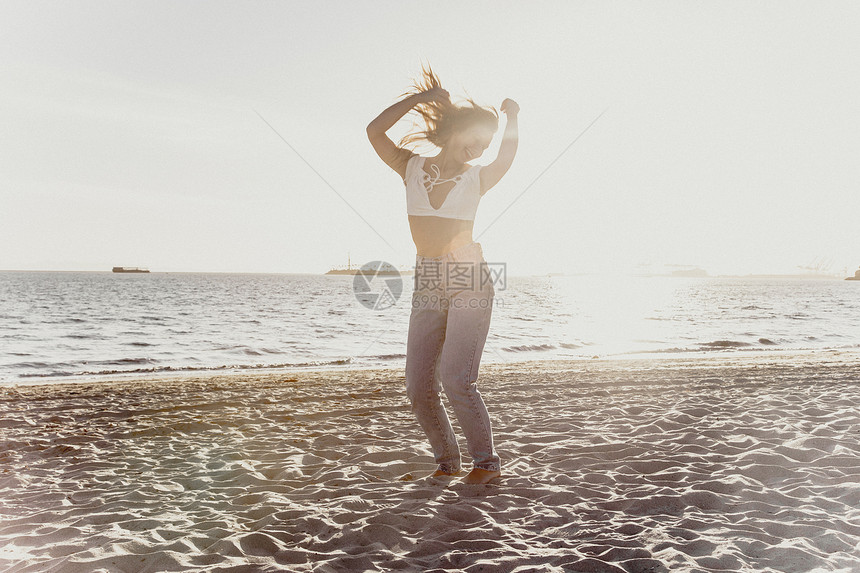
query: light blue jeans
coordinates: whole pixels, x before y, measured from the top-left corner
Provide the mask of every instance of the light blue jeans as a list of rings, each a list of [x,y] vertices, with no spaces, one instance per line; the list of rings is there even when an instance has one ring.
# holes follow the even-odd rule
[[[451,424],[441,401],[440,393],[443,388],[465,436],[474,467],[492,471],[500,471],[500,459],[494,450],[491,424],[486,406],[477,387],[479,365],[489,328],[495,292],[480,244],[473,242],[439,257],[416,256],[415,277],[407,343],[406,376],[407,394],[414,414],[428,438],[440,470],[453,474],[461,469],[460,452]]]

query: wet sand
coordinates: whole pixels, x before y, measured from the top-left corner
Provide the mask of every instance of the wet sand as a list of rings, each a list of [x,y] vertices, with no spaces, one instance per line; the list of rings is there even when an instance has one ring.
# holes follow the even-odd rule
[[[9,571],[619,571],[858,571],[860,565],[860,366],[857,354],[775,355],[760,357],[735,354],[696,359],[508,363],[482,365],[479,385],[490,410],[504,475],[497,483],[472,487],[450,479],[425,478],[435,469],[428,446],[407,405],[401,369],[260,374],[6,387],[0,389],[0,570]]]

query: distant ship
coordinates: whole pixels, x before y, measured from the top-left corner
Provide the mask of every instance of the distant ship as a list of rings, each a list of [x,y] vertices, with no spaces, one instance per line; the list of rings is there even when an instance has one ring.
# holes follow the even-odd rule
[[[118,273],[147,273],[151,272],[148,269],[136,267],[113,267],[111,272]]]
[[[854,281],[860,281],[860,269],[858,269],[853,277],[849,277],[845,278],[845,280]]]
[[[385,276],[411,274],[415,271],[410,269],[404,270],[399,270],[393,266],[387,263],[383,263],[380,268],[374,271],[370,269],[363,270],[358,267],[352,267],[350,258],[348,254],[348,263],[346,268],[340,267],[334,267],[325,273],[325,275],[355,275],[360,274]]]

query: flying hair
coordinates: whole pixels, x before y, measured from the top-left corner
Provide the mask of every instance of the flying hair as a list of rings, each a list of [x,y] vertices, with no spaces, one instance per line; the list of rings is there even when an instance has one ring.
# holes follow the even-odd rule
[[[423,102],[416,105],[415,110],[423,119],[424,129],[406,134],[399,142],[399,147],[425,141],[439,148],[444,147],[453,133],[478,125],[485,126],[494,132],[498,129],[499,115],[495,108],[479,105],[470,96],[460,105],[448,101],[439,101]],[[412,86],[400,96],[401,98],[424,92],[436,87],[442,88],[441,82],[428,63],[426,67],[422,63],[422,72],[419,78],[413,80]]]

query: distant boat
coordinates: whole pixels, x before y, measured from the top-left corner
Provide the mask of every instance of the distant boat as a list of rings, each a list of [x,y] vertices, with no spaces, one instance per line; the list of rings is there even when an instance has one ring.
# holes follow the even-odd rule
[[[849,277],[845,278],[845,280],[854,281],[860,281],[860,269],[858,269],[853,277]]]
[[[148,269],[136,267],[113,267],[111,272],[118,273],[147,273],[151,272]]]

